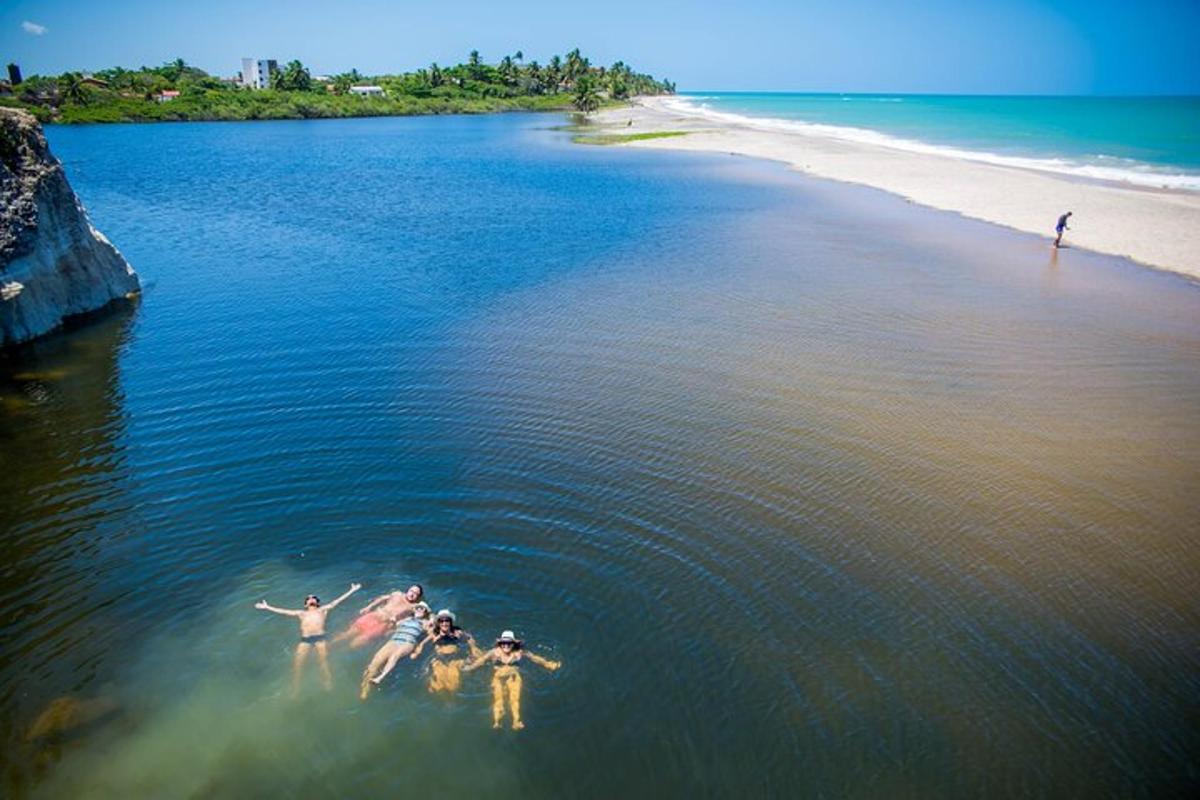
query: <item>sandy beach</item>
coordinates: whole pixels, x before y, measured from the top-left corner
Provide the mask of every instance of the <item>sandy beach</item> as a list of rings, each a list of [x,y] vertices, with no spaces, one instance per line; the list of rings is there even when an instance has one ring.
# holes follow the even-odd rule
[[[627,142],[625,146],[722,153],[780,161],[805,174],[879,188],[917,203],[1046,237],[1049,246],[1057,216],[1068,210],[1075,213],[1063,244],[1129,258],[1143,264],[1200,278],[1200,194],[1179,190],[1151,189],[1080,179],[1050,173],[977,162],[946,156],[911,152],[800,131],[772,129],[769,125],[716,119],[682,108],[668,98],[638,98],[631,107],[598,112],[591,121],[598,133],[625,134],[683,131],[688,135]]]

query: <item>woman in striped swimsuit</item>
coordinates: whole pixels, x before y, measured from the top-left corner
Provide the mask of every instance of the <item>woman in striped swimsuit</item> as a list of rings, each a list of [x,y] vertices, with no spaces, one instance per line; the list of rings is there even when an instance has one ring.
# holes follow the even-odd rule
[[[402,620],[398,623],[389,641],[378,650],[363,674],[360,689],[360,699],[366,700],[372,684],[379,685],[395,666],[399,659],[411,653],[419,640],[429,633],[432,628],[432,622],[429,618],[430,608],[422,602],[413,607],[413,616]]]

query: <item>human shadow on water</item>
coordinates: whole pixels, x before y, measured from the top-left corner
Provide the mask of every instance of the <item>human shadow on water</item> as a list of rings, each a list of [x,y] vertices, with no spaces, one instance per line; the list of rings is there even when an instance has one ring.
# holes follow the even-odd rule
[[[114,695],[132,724],[98,726],[93,735],[85,729],[37,789],[48,796],[131,797],[359,796],[425,788],[443,793],[498,788],[515,794],[520,752],[499,742],[484,723],[488,710],[484,685],[465,691],[457,704],[435,702],[426,691],[420,665],[407,661],[368,704],[357,701],[357,678],[370,653],[342,648],[332,650],[333,690],[323,690],[314,670],[304,681],[299,698],[290,698],[291,653],[297,636],[293,620],[281,621],[256,612],[251,602],[271,586],[268,596],[301,597],[310,589],[324,591],[347,582],[342,574],[301,575],[276,565],[263,565],[218,593],[220,606],[209,611],[198,624],[168,629],[145,644],[140,656],[122,671]],[[352,602],[330,615],[331,628],[347,623],[359,606]],[[456,754],[454,770],[431,770],[450,746]]]

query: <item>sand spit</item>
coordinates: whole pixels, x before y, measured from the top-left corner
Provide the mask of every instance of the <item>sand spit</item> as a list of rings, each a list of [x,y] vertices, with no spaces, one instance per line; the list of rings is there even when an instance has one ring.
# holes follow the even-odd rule
[[[808,175],[877,187],[923,205],[1045,236],[1049,245],[1057,216],[1068,210],[1075,212],[1064,244],[1129,258],[1140,263],[1200,278],[1200,194],[1177,190],[1157,190],[1121,184],[1079,180],[1056,174],[902,150],[795,130],[777,130],[765,124],[714,119],[670,104],[670,98],[638,98],[631,107],[610,110],[594,115],[592,122],[600,135],[640,134],[665,131],[688,131],[688,135],[627,141],[623,146],[724,153],[781,161]]]

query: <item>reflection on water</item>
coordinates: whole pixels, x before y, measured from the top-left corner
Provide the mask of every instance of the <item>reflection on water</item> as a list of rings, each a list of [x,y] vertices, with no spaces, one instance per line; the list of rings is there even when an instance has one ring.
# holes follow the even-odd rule
[[[95,677],[94,663],[107,649],[89,629],[104,617],[115,598],[105,587],[105,569],[94,569],[104,541],[131,512],[122,499],[128,477],[118,443],[122,432],[121,390],[116,363],[134,312],[123,308],[87,324],[83,330],[55,335],[0,357],[0,503],[5,559],[0,605],[6,644],[0,651],[0,673],[7,677],[0,688],[7,753],[5,783],[23,785],[30,775],[42,772],[60,753],[64,741],[110,719],[114,709],[106,699],[74,695],[77,687]],[[54,688],[30,692],[27,683],[10,678],[21,673]]]
[[[1073,250],[1049,257],[1044,242],[851,189],[799,180],[770,165],[568,146],[537,119],[506,118],[98,128],[53,131],[92,213],[157,289],[147,294],[130,337],[122,321],[62,339],[64,351],[8,366],[3,423],[6,644],[0,674],[6,781],[18,794],[120,796],[357,795],[494,790],[501,796],[727,795],[944,796],[1183,794],[1195,783],[1198,566],[1193,540],[1200,515],[1200,295],[1192,283]],[[526,675],[523,732],[491,731],[488,669],[467,676],[459,696],[430,695],[421,665],[408,662],[365,704],[356,700],[357,676],[371,653],[334,650],[335,689],[286,698],[295,623],[252,610],[257,599],[294,607],[308,591],[331,597],[356,580],[367,597],[416,579],[484,642],[511,627],[564,669]],[[46,708],[69,721],[33,772],[26,734]],[[247,181],[272,188],[253,219],[223,200]],[[332,631],[352,619],[354,601],[331,614]],[[186,239],[196,245],[164,253],[155,243]]]

